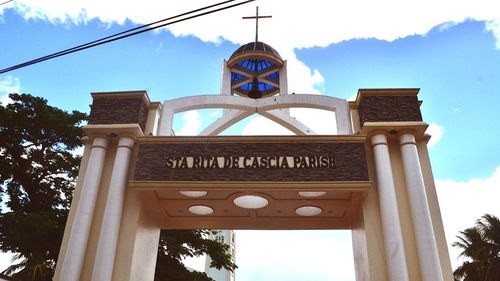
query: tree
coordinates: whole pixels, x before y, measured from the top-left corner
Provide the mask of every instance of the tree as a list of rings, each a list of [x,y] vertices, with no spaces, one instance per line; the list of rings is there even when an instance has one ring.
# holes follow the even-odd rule
[[[73,151],[81,145],[82,132],[80,126],[87,118],[86,114],[76,111],[69,113],[47,104],[47,100],[29,95],[11,94],[12,103],[4,106],[0,104],[0,200],[5,199],[4,205],[8,208],[0,213],[0,250],[15,252],[17,261],[3,272],[20,280],[41,281],[51,280],[53,275],[76,180],[81,159]],[[180,281],[185,280],[212,280],[203,273],[188,271],[180,261],[184,256],[196,256],[206,253],[213,259],[212,266],[219,268],[234,269],[235,266],[227,252],[228,246],[206,238],[209,232],[205,230],[171,230],[162,232],[158,255],[156,280]]]
[[[45,99],[24,94],[9,94],[13,103],[0,107],[0,194],[5,200],[6,212],[0,213],[0,250],[15,252],[20,260],[5,271],[22,280],[51,280],[57,258],[80,161],[80,157],[72,152],[81,145],[82,132],[79,125],[87,118],[86,114],[76,111],[70,113],[48,105]]]
[[[199,256],[206,254],[210,256],[211,260],[211,266],[219,269],[223,268],[233,271],[237,267],[232,261],[231,256],[228,252],[229,246],[214,240],[208,239],[208,235],[212,233],[207,230],[162,230],[160,240],[158,251],[158,256],[155,273],[155,281],[179,281],[183,280],[202,281],[209,281],[214,279],[209,278],[205,273],[188,270],[181,262],[181,258],[188,257]]]
[[[466,259],[454,272],[454,276],[456,280],[471,281],[500,281],[500,221],[498,217],[492,215],[486,214],[476,221],[475,226],[460,232],[460,235],[457,237],[459,241],[451,244],[461,250],[460,256]]]

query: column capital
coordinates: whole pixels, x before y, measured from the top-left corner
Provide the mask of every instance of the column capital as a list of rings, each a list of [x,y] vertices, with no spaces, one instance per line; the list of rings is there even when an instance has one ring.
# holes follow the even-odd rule
[[[387,132],[382,130],[380,130],[371,136],[371,139],[372,147],[376,146],[381,144],[386,145],[388,144],[387,137]]]
[[[401,146],[408,144],[411,144],[416,145],[416,140],[415,136],[416,132],[413,130],[403,130],[405,131],[400,131],[398,134],[398,138]]]
[[[105,135],[95,135],[92,141],[92,148],[97,147],[104,148],[102,149],[107,149],[109,140],[109,137]]]
[[[142,136],[144,135],[142,130],[138,124],[112,124],[110,125],[87,125],[82,127],[82,129],[85,133],[85,134],[91,138],[94,138],[100,136],[108,136],[106,137],[117,136],[128,135],[136,137],[137,136]]]
[[[419,134],[419,131],[417,129],[413,128],[404,128],[397,131],[398,135],[411,134],[415,136]]]
[[[118,146],[118,148],[123,147],[130,148],[131,150],[134,146],[136,138],[134,136],[127,134],[123,135],[119,135]]]
[[[91,144],[91,141],[89,137],[85,136],[84,135],[81,139],[81,141],[84,146],[87,145]]]

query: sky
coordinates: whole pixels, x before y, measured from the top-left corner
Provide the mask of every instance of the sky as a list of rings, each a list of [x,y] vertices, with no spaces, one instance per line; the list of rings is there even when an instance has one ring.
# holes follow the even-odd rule
[[[240,18],[253,15],[258,4],[261,14],[274,16],[259,22],[259,39],[273,46],[288,63],[289,92],[319,94],[351,100],[359,88],[420,88],[423,119],[430,124],[428,133],[432,135],[429,149],[448,244],[452,243],[459,231],[471,226],[485,212],[500,216],[500,132],[500,92],[500,10],[496,1],[392,1],[388,0],[322,1],[317,0],[299,1],[260,0],[227,11],[173,25],[168,28],[136,36],[10,72],[0,75],[0,100],[5,103],[9,92],[23,92],[46,98],[50,104],[64,109],[89,112],[90,92],[132,90],[147,90],[150,100],[161,101],[186,96],[220,93],[221,65],[240,45],[254,40],[254,23]],[[190,1],[95,1],[16,0],[0,6],[0,68],[6,68],[19,63],[214,2],[202,0]],[[237,280],[328,280],[345,281],[354,279],[350,231],[237,231]],[[220,116],[221,110],[201,110],[178,114],[174,126],[177,135],[194,135]],[[254,117],[244,120],[222,134],[288,134],[286,130],[261,117]],[[326,113],[295,111],[296,116],[318,133],[329,134],[333,129]],[[456,250],[449,248],[453,268],[459,264]],[[8,265],[8,254],[0,255],[0,270]]]

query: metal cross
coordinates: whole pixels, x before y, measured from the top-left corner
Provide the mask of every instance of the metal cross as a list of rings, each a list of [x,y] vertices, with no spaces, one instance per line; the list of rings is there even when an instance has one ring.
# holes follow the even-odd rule
[[[256,16],[241,17],[243,18],[241,19],[255,19],[256,21],[256,32],[255,41],[257,44],[258,40],[258,22],[259,18],[272,18],[272,16],[259,16],[259,8],[257,5],[256,10]]]

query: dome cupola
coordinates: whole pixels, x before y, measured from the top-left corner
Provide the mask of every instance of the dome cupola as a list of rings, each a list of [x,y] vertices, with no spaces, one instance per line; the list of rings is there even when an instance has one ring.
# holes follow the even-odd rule
[[[284,63],[278,52],[270,46],[262,42],[251,42],[240,47],[232,54],[228,62],[228,67],[231,71],[231,87],[234,94],[255,99],[274,95],[279,92],[279,73]]]
[[[276,50],[267,44],[263,42],[258,41],[258,20],[261,18],[269,18],[272,16],[259,16],[257,7],[256,12],[256,16],[246,17],[242,17],[245,19],[256,19],[256,34],[255,41],[246,44],[240,47],[232,54],[227,63],[227,66],[231,73],[231,93],[244,97],[256,99],[267,97],[280,93],[280,71],[284,66],[284,61]]]

